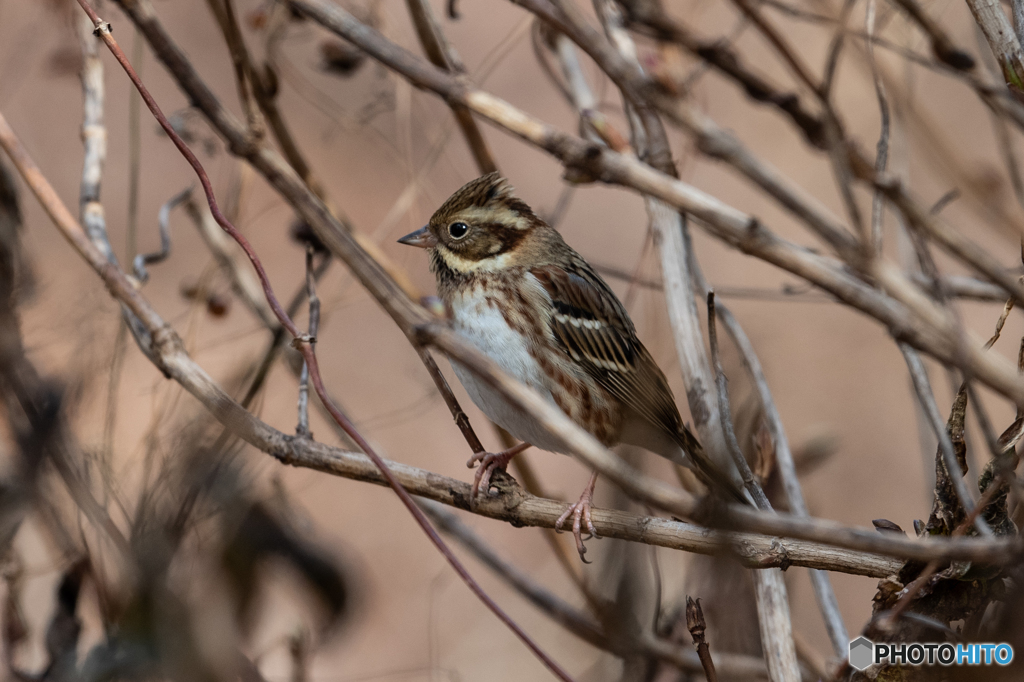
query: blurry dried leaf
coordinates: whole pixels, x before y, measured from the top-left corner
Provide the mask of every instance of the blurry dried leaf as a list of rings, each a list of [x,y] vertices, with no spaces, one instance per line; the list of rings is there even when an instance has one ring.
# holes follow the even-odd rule
[[[185,300],[192,301],[198,301],[205,298],[205,291],[199,284],[182,284],[179,290],[181,295]]]
[[[231,299],[227,296],[220,293],[211,293],[206,300],[207,311],[212,316],[218,318],[224,317],[230,311]]]
[[[262,74],[262,84],[265,92],[268,97],[273,98],[277,96],[279,89],[279,80],[276,69],[269,63],[264,63]]]
[[[1008,507],[1009,480],[1011,480],[1018,463],[1018,458],[1015,452],[1010,448],[988,462],[979,477],[979,488],[982,494],[987,494],[991,485],[1000,485],[999,489],[994,492],[989,503],[982,512],[982,516],[996,535],[1012,535],[1017,533],[1017,526],[1009,516]],[[1001,472],[1006,477],[1001,482],[999,478]]]
[[[801,478],[811,473],[827,462],[839,449],[839,440],[837,436],[831,433],[825,433],[810,438],[793,452],[794,463],[798,474]]]
[[[661,86],[667,93],[677,96],[685,94],[687,77],[686,66],[682,51],[679,46],[666,42],[660,45],[658,53],[651,53],[644,56],[643,62],[657,84]]]
[[[1001,452],[1006,452],[1014,448],[1024,435],[1024,418],[1018,418],[1002,433],[998,439],[998,445]]]
[[[53,50],[46,59],[46,69],[48,74],[54,77],[75,77],[81,72],[83,61],[81,51],[76,44],[62,44]]]
[[[325,40],[320,44],[319,49],[322,60],[323,70],[343,76],[351,76],[365,60],[367,54],[350,42],[339,39],[331,38]]]
[[[905,531],[897,524],[887,519],[875,519],[871,521],[876,530],[885,533],[887,532],[906,535]]]
[[[306,541],[271,515],[261,504],[251,506],[232,538],[227,542],[222,555],[222,562],[232,581],[239,603],[239,615],[244,620],[248,617],[256,591],[259,567],[264,560],[275,557],[283,559],[296,569],[327,611],[327,627],[334,625],[346,611],[349,599],[346,577],[321,550]]]
[[[266,28],[269,18],[269,6],[264,6],[248,13],[245,18],[246,24],[253,30],[261,30]]]
[[[312,246],[317,253],[325,254],[329,251],[307,222],[300,220],[293,223],[290,229],[290,235],[292,239],[300,244]]]
[[[952,481],[952,476],[963,477],[967,472],[966,447],[964,428],[968,398],[967,387],[964,383],[958,391],[952,407],[946,430],[950,437],[959,467],[962,471],[954,472],[947,472],[940,445],[936,454],[936,472],[935,495],[932,510],[926,525],[926,532],[931,535],[949,535],[966,519],[966,513],[961,505]]]
[[[19,559],[5,570],[4,577],[7,584],[7,592],[3,609],[3,628],[2,633],[4,649],[9,661],[16,651],[19,645],[28,636],[28,629],[21,604],[21,595],[23,570]]]
[[[1003,174],[999,168],[991,164],[981,163],[969,175],[974,190],[983,196],[987,202],[999,203],[1006,191],[1006,184]]]
[[[776,467],[776,450],[766,423],[762,419],[754,436],[754,441],[756,457],[753,472],[762,483],[769,480]]]
[[[50,661],[43,679],[68,679],[67,675],[75,669],[77,658],[77,645],[82,626],[76,614],[81,587],[88,570],[87,560],[81,560],[72,566],[64,575],[58,587],[56,609],[47,628],[45,639],[46,648]]]

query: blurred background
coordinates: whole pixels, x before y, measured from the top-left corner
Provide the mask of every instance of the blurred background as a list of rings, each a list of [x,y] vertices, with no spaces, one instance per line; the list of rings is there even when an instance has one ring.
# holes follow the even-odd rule
[[[267,680],[293,679],[293,642],[308,641],[308,680],[544,680],[549,673],[461,583],[389,489],[286,466],[251,448],[234,447],[230,459],[236,493],[287,509],[291,527],[337,566],[348,590],[342,622],[327,634],[297,571],[271,561],[252,611],[247,653]],[[783,272],[729,249],[694,226],[694,244],[705,274],[753,340],[794,448],[809,461],[801,481],[812,515],[862,527],[882,517],[909,529],[931,509],[935,441],[918,416],[904,361],[884,328]],[[434,291],[424,252],[395,244],[397,238],[421,226],[446,197],[478,171],[445,103],[412,86],[308,21],[290,21],[273,42],[280,108],[330,201],[399,265],[426,294]],[[89,461],[107,462],[105,474],[127,505],[116,522],[132,518],[144,490],[168,484],[153,473],[200,465],[204,448],[191,429],[210,430],[199,404],[152,365],[120,330],[120,311],[99,280],[60,236],[29,193],[22,188],[23,252],[33,277],[19,308],[26,353],[40,373],[59,383],[79,446]],[[339,262],[319,281],[322,315],[318,347],[324,379],[364,435],[391,459],[467,481],[469,451],[412,346]],[[927,206],[955,188],[961,196],[943,210],[949,220],[1014,268],[1019,244],[1006,227],[1022,218],[1004,169],[1004,149],[988,111],[961,81],[879,49],[878,60],[896,84],[890,166]],[[603,270],[679,397],[685,396],[662,293],[648,284],[661,278],[642,201],[635,193],[598,185],[569,187],[554,159],[483,123],[482,128],[501,170],[539,215],[553,217],[569,244]],[[65,0],[0,0],[0,109],[67,204],[76,207],[82,166],[79,7]],[[143,292],[182,335],[193,358],[222,385],[237,391],[270,342],[270,331],[237,297],[187,213],[172,213],[170,258],[152,266]],[[256,173],[232,157],[136,35],[130,21],[108,0],[97,7],[157,99],[198,152],[225,204],[263,259],[278,295],[287,300],[304,282],[304,247],[292,237],[294,213]],[[454,21],[437,1],[434,10],[476,84],[565,131],[577,131],[577,115],[539,64],[531,43],[532,16],[508,2],[463,2]],[[695,62],[685,62],[691,95],[705,112],[839,215],[845,215],[826,155],[811,149],[780,113],[749,101],[737,87]],[[47,663],[44,634],[58,605],[57,588],[72,562],[38,518],[29,514],[14,540],[27,636],[16,655],[19,668],[36,671]],[[125,262],[131,179],[129,82],[103,47],[107,157],[101,192],[111,244]],[[192,172],[144,108],[140,121],[136,240],[140,253],[158,250],[157,214],[165,201],[196,182]],[[160,19],[222,101],[241,118],[232,65],[222,34],[204,0],[154,0]],[[579,680],[619,680],[624,664],[559,628],[463,551],[459,550],[488,592]],[[672,130],[673,152],[683,180],[760,219],[783,237],[817,247],[809,233],[734,173],[697,153],[686,136]],[[524,529],[458,512],[495,550],[548,588],[581,606],[585,601],[538,529]],[[679,0],[664,4],[706,38],[727,39],[749,64],[789,85],[792,79],[760,37],[722,0]],[[852,39],[838,66],[835,101],[851,136],[872,155],[881,119],[861,39]],[[801,0],[792,6],[819,18],[810,21],[773,6],[765,9],[816,70],[824,63],[841,7],[831,0]],[[701,584],[690,575],[692,556],[640,546],[637,584],[650,602],[656,582],[666,613]],[[284,433],[295,431],[297,382],[287,357],[274,365],[253,410]],[[826,660],[832,652],[804,569],[787,572],[795,630],[809,651]],[[573,501],[589,473],[572,458],[530,450],[525,455],[551,494]],[[396,0],[372,0],[349,8],[391,39],[422,55],[404,4]],[[876,579],[832,574],[849,632],[858,633],[870,617]],[[605,539],[587,543],[594,564],[578,568],[595,590],[613,597],[622,571],[622,544]],[[936,0],[927,9],[968,52],[988,56],[965,4]],[[266,56],[269,1],[235,0],[244,37],[255,55]],[[879,33],[897,47],[928,54],[927,39],[888,5],[879,5]],[[987,338],[1002,308],[1001,302],[959,301],[964,326]],[[731,345],[722,349],[739,417],[753,410],[749,385]],[[583,61],[604,112],[623,129],[619,96],[591,63]],[[97,597],[85,595],[80,604],[83,653],[100,639]],[[439,359],[487,449],[501,449],[499,439]],[[968,457],[974,478],[988,452],[972,415],[968,422]],[[1012,314],[994,351],[1015,360],[1022,322]],[[914,260],[887,216],[885,254],[902,265]],[[954,396],[946,370],[929,364],[940,409],[947,412]],[[1013,421],[1013,407],[982,391],[997,432]],[[310,426],[316,440],[348,447],[315,409]],[[210,567],[193,559],[173,564],[174,580],[187,582]],[[630,505],[604,480],[598,484],[598,506]],[[645,453],[636,464],[671,481],[669,468]],[[847,22],[851,33],[863,31],[864,7],[858,3]],[[944,274],[964,274],[958,265],[939,256]],[[216,633],[217,621],[194,623],[197,633]],[[86,534],[84,542],[102,555],[105,542]],[[195,603],[215,604],[221,596],[199,592]]]

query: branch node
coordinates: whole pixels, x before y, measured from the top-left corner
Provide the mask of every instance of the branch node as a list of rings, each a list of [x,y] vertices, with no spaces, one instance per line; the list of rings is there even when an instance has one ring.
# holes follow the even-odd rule
[[[303,334],[294,338],[291,343],[292,347],[301,352],[302,344],[314,344],[317,342],[317,338],[309,334]]]

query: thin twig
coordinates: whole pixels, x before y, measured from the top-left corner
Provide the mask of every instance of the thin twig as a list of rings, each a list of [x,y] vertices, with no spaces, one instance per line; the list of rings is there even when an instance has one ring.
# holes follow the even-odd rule
[[[972,70],[975,65],[974,59],[963,50],[955,46],[952,40],[943,28],[925,12],[917,0],[892,0],[898,5],[912,18],[929,37],[933,51],[937,59],[958,70]]]
[[[884,86],[879,75],[873,47],[874,42],[876,0],[868,0],[865,21],[865,29],[868,37],[867,46],[868,58],[880,111],[881,119],[881,128],[876,148],[875,171],[879,173],[886,171],[888,160],[890,125],[890,110]],[[883,193],[879,190],[875,190],[872,202],[871,231],[871,246],[874,254],[881,254],[883,243],[883,227],[885,200]]]
[[[465,68],[454,49],[443,33],[428,0],[407,0],[407,6],[421,44],[430,61],[436,66],[456,74],[465,74]],[[449,102],[452,112],[473,155],[480,173],[485,174],[498,170],[492,154],[481,131],[468,108],[463,104],[456,102]]]
[[[158,217],[158,226],[160,241],[160,247],[158,251],[136,255],[133,261],[133,273],[138,280],[143,283],[148,281],[149,276],[146,266],[163,262],[171,255],[171,243],[169,222],[171,210],[189,199],[192,191],[192,187],[188,187],[175,195],[162,205]]]
[[[245,112],[250,133],[257,139],[264,135],[265,128],[259,105],[252,90],[260,86],[254,84],[258,76],[255,75],[236,17],[232,0],[206,0],[221,29],[227,42],[235,71],[235,79],[240,101]]]
[[[707,682],[717,682],[717,672],[705,637],[706,625],[699,597],[696,601],[687,595],[685,612],[687,627],[691,635],[706,677]]]
[[[720,359],[717,330],[714,292],[708,292],[706,297],[707,305],[708,335],[712,366],[714,370],[722,427],[732,460],[742,479],[744,486],[757,507],[763,511],[774,511],[761,486],[754,477],[739,444],[733,427],[727,381]]]
[[[933,431],[939,442],[939,448],[945,468],[961,505],[968,514],[972,515],[977,505],[971,496],[956,457],[945,423],[940,414],[932,392],[924,365],[916,351],[905,343],[897,342],[908,366],[918,399],[922,406]],[[984,536],[993,537],[992,531],[982,517],[975,517],[975,527]]]

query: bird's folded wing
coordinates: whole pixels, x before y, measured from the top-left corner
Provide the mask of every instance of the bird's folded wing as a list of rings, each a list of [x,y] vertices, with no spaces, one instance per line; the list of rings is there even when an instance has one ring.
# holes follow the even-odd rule
[[[634,327],[622,305],[601,278],[581,259],[568,267],[551,265],[532,268],[531,272],[544,287],[551,299],[552,311],[550,322],[553,334],[563,350],[616,398],[645,419],[678,439],[685,431],[665,377],[636,335]]]

